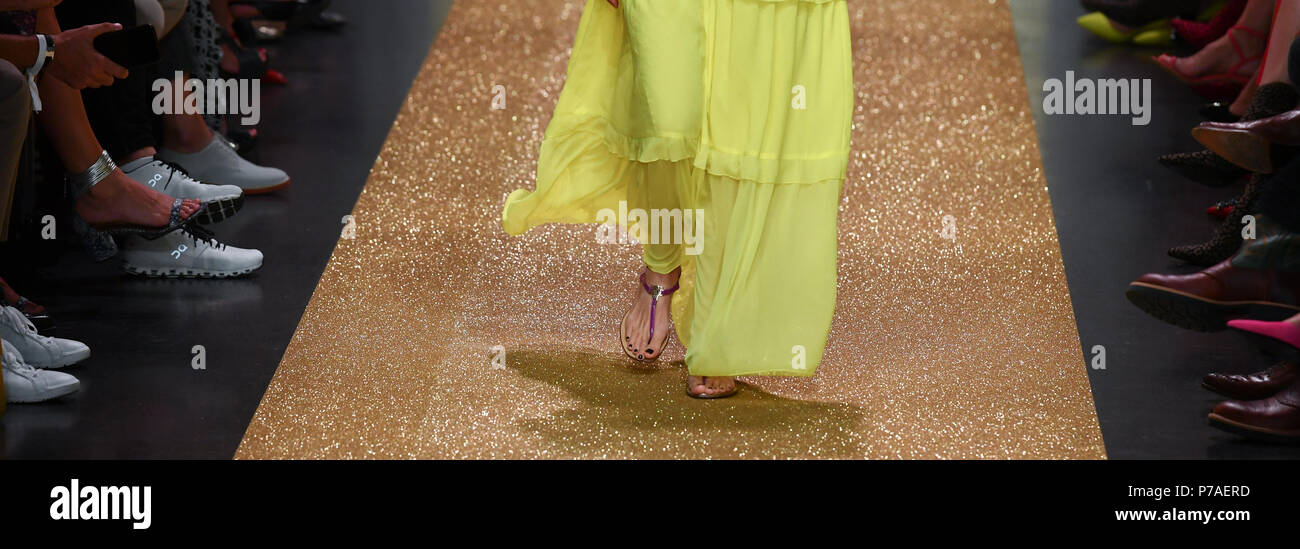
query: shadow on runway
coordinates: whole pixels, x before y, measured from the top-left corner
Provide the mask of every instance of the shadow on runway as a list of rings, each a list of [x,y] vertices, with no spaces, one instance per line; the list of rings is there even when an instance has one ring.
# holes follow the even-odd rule
[[[867,415],[861,407],[847,404],[794,399],[764,391],[742,381],[739,394],[728,399],[698,400],[686,395],[686,373],[683,361],[628,365],[628,360],[592,351],[556,351],[522,350],[510,353],[506,367],[525,377],[561,388],[583,404],[547,417],[520,419],[522,429],[577,450],[631,444],[649,435],[662,440],[664,434],[679,433],[682,446],[716,451],[719,446],[734,445],[739,449],[735,457],[743,457],[743,448],[752,443],[779,444],[796,456],[810,448],[831,449],[851,457],[865,454],[854,435]]]

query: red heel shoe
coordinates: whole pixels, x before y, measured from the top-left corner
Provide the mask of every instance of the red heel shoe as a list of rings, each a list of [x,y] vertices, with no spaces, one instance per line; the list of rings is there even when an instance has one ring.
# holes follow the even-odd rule
[[[1226,34],[1241,16],[1247,5],[1247,0],[1231,0],[1213,19],[1205,23],[1197,21],[1176,18],[1171,21],[1176,37],[1185,44],[1199,50]]]
[[[1206,209],[1206,213],[1214,217],[1221,219],[1226,219],[1234,211],[1236,203],[1236,199],[1234,198],[1219,202],[1212,206]]]
[[[1213,101],[1232,101],[1238,96],[1253,75],[1242,74],[1242,69],[1252,62],[1263,61],[1263,52],[1253,56],[1247,56],[1234,31],[1244,32],[1267,42],[1268,34],[1245,26],[1237,25],[1230,28],[1227,34],[1237,56],[1237,62],[1225,72],[1198,76],[1189,75],[1180,70],[1177,64],[1181,58],[1168,54],[1152,57],[1157,63],[1181,81],[1191,86],[1201,95]]]

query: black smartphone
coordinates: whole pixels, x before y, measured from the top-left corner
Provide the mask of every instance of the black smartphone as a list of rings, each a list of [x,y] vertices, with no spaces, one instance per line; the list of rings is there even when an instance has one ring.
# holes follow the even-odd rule
[[[114,62],[129,70],[156,63],[161,59],[157,41],[157,35],[152,25],[145,24],[129,29],[125,29],[102,34],[94,39],[94,46],[97,51]]]

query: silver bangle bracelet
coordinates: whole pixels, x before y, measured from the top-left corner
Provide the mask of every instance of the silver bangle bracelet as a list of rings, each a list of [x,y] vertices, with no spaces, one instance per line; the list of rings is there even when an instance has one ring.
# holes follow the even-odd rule
[[[90,190],[92,187],[105,179],[119,168],[105,150],[96,161],[84,172],[80,174],[71,174],[67,176],[73,190],[74,196],[79,196]]]

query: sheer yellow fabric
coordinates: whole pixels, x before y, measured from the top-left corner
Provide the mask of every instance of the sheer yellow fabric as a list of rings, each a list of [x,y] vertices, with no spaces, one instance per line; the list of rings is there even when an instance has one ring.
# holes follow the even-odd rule
[[[644,244],[643,259],[657,273],[683,267],[682,288],[673,298],[673,318],[691,374],[714,376],[765,375],[812,376],[823,353],[835,302],[838,200],[847,165],[853,97],[848,11],[843,0],[623,0],[616,10],[604,0],[588,0],[569,63],[568,77],[542,145],[536,191],[516,190],[508,196],[501,220],[507,233],[518,235],[541,223],[596,223],[602,210],[655,209],[698,212],[702,220],[702,245],[686,246],[684,242]]]

